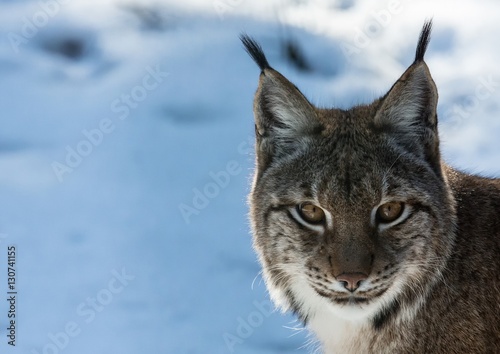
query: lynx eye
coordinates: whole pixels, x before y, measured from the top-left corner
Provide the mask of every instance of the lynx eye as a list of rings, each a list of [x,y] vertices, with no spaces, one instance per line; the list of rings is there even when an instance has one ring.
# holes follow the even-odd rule
[[[311,224],[317,224],[322,223],[325,219],[325,214],[323,210],[319,207],[311,203],[303,203],[297,206],[297,210],[299,214],[302,218],[305,221]]]
[[[389,223],[394,221],[399,218],[402,214],[404,209],[404,204],[401,202],[397,202],[393,201],[383,204],[378,207],[376,214],[377,220],[381,223]]]

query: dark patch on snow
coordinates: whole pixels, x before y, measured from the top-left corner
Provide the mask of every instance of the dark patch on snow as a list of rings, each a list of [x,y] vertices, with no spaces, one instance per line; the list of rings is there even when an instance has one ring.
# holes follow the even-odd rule
[[[339,0],[337,6],[340,10],[348,10],[352,8],[354,6],[355,2],[354,0]]]
[[[296,68],[300,71],[308,72],[312,70],[310,65],[307,61],[301,47],[296,41],[290,39],[283,42],[283,52],[286,59]]]
[[[87,33],[89,32],[76,29],[73,31],[69,31],[65,33],[56,32],[55,30],[50,30],[40,34],[39,42],[39,46],[48,53],[60,56],[72,61],[80,61],[95,54],[97,50],[95,45],[96,39],[94,33]]]
[[[202,106],[199,104],[196,106],[168,106],[163,109],[162,115],[165,119],[177,124],[181,124],[204,123],[211,122],[217,119],[217,116],[221,116],[220,110],[216,111],[210,107]]]
[[[139,4],[122,5],[122,9],[133,15],[139,22],[139,25],[142,29],[152,31],[163,31],[175,28],[175,17],[167,13],[165,9],[158,6],[145,5]]]
[[[76,38],[62,38],[62,39],[55,41],[47,43],[44,46],[47,51],[59,54],[69,59],[77,60],[83,57],[86,51],[86,43],[82,39]]]
[[[9,153],[16,152],[24,150],[31,148],[30,144],[24,143],[25,142],[13,141],[9,141],[3,140],[1,141],[0,142],[0,154],[5,153]]]

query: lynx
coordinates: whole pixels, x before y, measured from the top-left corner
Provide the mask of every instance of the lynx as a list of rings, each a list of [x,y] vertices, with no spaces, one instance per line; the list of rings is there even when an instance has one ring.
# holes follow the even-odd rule
[[[247,35],[240,36],[245,48],[261,70],[254,106],[256,142],[256,170],[249,200],[254,246],[262,265],[264,278],[271,297],[279,308],[294,312],[307,328],[314,332],[323,353],[500,353],[500,179],[485,178],[460,172],[443,162],[440,155],[437,114],[438,93],[424,57],[430,38],[432,22],[427,20],[420,34],[414,61],[384,96],[367,105],[359,105],[347,110],[318,108],[312,105],[294,85],[270,66],[259,44]]]

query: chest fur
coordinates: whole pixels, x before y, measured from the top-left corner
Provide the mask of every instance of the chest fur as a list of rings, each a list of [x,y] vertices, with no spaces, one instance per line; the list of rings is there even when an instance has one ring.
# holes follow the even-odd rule
[[[337,316],[333,313],[325,311],[317,314],[309,323],[309,327],[316,335],[319,340],[322,344],[322,351],[326,354],[344,354],[365,353],[369,352],[369,344],[373,335],[371,328],[365,321],[350,321]]]

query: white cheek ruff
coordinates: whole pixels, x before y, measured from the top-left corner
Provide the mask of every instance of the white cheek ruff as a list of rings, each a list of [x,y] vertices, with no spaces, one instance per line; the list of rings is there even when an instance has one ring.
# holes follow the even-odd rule
[[[310,229],[322,234],[325,230],[325,226],[317,224],[318,225],[311,224],[305,221],[296,210],[296,207],[290,207],[289,210],[291,214],[297,222]],[[322,210],[324,211],[325,215],[325,217],[328,213],[323,208]],[[331,217],[327,216],[326,218],[328,223],[328,221],[329,217],[331,222]]]

